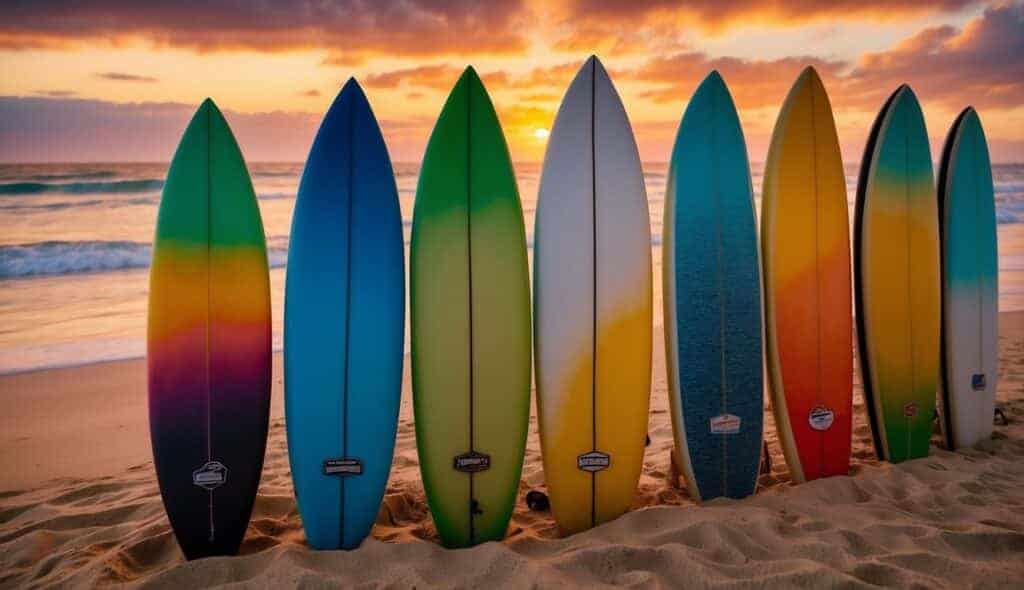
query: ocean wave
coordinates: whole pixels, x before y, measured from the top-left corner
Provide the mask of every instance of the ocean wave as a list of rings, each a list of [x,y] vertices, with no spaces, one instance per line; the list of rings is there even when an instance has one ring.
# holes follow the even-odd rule
[[[0,247],[0,278],[15,278],[48,275],[60,275],[148,267],[151,256],[152,248],[150,244],[127,241],[51,241],[31,244]]]
[[[294,199],[295,195],[294,193],[282,192],[278,192],[274,193],[265,193],[257,195],[258,200],[265,201],[277,200]]]
[[[996,181],[994,184],[994,191],[997,195],[1004,194],[1024,194],[1024,182],[1016,181],[1002,182]]]
[[[996,214],[997,224],[1002,225],[1020,223],[1024,217],[1024,203],[1015,203],[1013,204],[1005,204],[996,207]]]
[[[84,208],[98,206],[102,206],[108,209],[141,205],[151,205],[160,201],[157,196],[114,200],[100,199],[79,200],[40,204],[28,203],[23,201],[12,204],[0,205],[0,211],[43,211],[50,212],[73,208]]]
[[[0,211],[57,211],[75,207],[88,207],[106,203],[106,201],[99,199],[92,199],[85,201],[67,202],[67,201],[55,203],[40,204],[20,203],[5,205],[0,205]]]
[[[277,171],[265,171],[255,170],[250,174],[254,178],[284,178],[293,177],[298,178],[301,173],[301,169],[295,169],[297,170]]]
[[[96,171],[43,174],[35,174],[27,175],[22,177],[24,181],[37,182],[47,182],[73,180],[91,180],[115,178],[118,173],[112,170],[98,170]]]
[[[152,244],[127,241],[50,241],[35,243],[0,247],[0,279],[21,278],[56,275],[63,275],[145,268],[149,267],[152,254]],[[272,268],[284,267],[287,259],[287,246],[282,247],[272,247],[267,250],[269,263]]]
[[[164,180],[152,179],[138,179],[107,182],[88,182],[58,183],[24,182],[0,184],[0,195],[66,194],[138,193],[143,192],[158,191],[163,188]]]

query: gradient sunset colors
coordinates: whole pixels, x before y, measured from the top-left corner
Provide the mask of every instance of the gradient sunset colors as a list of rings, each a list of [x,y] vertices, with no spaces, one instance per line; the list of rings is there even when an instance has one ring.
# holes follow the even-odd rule
[[[775,416],[787,461],[795,482],[848,473],[850,464],[853,393],[852,318],[849,224],[845,178],[827,94],[813,68],[807,68],[798,78],[782,107],[765,167],[762,195],[762,246],[765,299],[767,366]]]
[[[169,171],[159,215],[150,276],[148,327],[149,411],[153,455],[164,504],[179,543],[187,559],[236,553],[246,529],[262,470],[270,407],[271,367],[270,292],[263,226],[247,170],[229,127],[212,101],[204,101],[186,130]],[[201,486],[196,477],[213,466],[223,474],[218,486]]]
[[[204,96],[213,96],[223,108],[249,161],[302,161],[322,115],[343,80],[356,75],[376,108],[394,161],[419,161],[436,114],[465,64],[474,64],[492,95],[515,161],[539,161],[562,93],[587,54],[597,53],[614,77],[634,127],[643,161],[667,161],[679,116],[699,81],[712,69],[720,70],[734,93],[753,161],[764,160],[777,112],[792,81],[806,64],[816,67],[832,100],[845,163],[856,163],[876,110],[900,83],[910,83],[921,99],[935,154],[940,152],[941,134],[964,106],[972,103],[985,119],[994,162],[1024,160],[1024,8],[1020,2],[935,1],[729,2],[608,1],[604,2],[517,0],[487,2],[412,0],[246,3],[218,0],[137,5],[119,0],[93,0],[75,3],[15,0],[0,9],[0,161],[169,161],[181,129]]]
[[[933,411],[939,375],[941,299],[938,209],[924,118],[913,90],[902,85],[887,102],[876,122],[876,132],[866,150],[858,185],[854,237],[855,301],[860,371],[877,454],[881,460],[896,462],[928,456],[933,425]]]

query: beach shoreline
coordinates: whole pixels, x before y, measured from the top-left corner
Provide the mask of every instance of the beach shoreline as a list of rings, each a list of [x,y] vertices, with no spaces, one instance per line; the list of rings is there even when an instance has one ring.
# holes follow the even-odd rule
[[[669,453],[672,443],[661,328],[656,325],[649,445],[632,512],[611,523],[562,539],[549,512],[530,512],[522,499],[527,491],[545,489],[535,417],[531,424],[519,496],[506,541],[452,552],[439,547],[421,486],[417,459],[407,356],[396,450],[389,487],[372,535],[357,552],[313,552],[306,547],[291,485],[284,432],[281,354],[275,354],[271,427],[261,488],[240,557],[185,562],[172,536],[157,490],[148,437],[145,359],[136,359],[0,376],[0,395],[9,402],[0,427],[0,587],[56,583],[87,586],[99,583],[130,582],[162,587],[206,586],[243,581],[258,587],[276,587],[305,581],[400,586],[679,584],[697,585],[778,583],[811,586],[850,584],[1011,587],[1024,580],[1024,331],[1024,311],[1000,314],[1000,381],[998,402],[1011,421],[978,447],[954,453],[933,445],[931,457],[896,465],[879,463],[874,455],[857,376],[851,475],[793,486],[766,406],[766,437],[772,457],[772,471],[761,477],[759,494],[744,500],[716,500],[696,508],[686,492],[670,483]]]

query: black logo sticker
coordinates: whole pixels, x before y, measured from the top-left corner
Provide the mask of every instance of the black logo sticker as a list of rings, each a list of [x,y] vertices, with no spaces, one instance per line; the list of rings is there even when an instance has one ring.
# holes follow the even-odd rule
[[[330,475],[349,476],[352,475],[362,475],[363,471],[363,464],[359,459],[353,458],[339,458],[335,459],[328,459],[323,462],[323,475]]]
[[[610,455],[599,451],[593,451],[588,453],[578,456],[577,461],[577,465],[578,469],[588,472],[595,472],[610,468]]]
[[[985,374],[973,374],[971,380],[971,386],[974,391],[984,391],[986,388],[986,378]]]
[[[455,457],[453,461],[453,467],[456,471],[471,473],[488,470],[490,467],[490,457],[491,456],[473,451]]]
[[[218,461],[210,461],[192,472],[192,480],[194,485],[201,487],[207,490],[212,490],[218,488],[226,482],[228,474],[228,470],[223,464]]]

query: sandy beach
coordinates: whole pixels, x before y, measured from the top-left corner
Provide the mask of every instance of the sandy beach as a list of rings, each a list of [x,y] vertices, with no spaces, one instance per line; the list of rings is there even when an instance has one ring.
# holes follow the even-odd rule
[[[648,587],[758,587],[767,583],[808,587],[1020,587],[1024,582],[1024,312],[1001,314],[999,404],[1010,421],[978,448],[952,453],[939,448],[936,435],[930,457],[894,466],[876,461],[858,382],[851,475],[792,486],[769,413],[765,430],[773,464],[757,495],[742,501],[718,500],[699,507],[667,475],[672,440],[660,326],[656,332],[649,448],[633,511],[616,521],[570,538],[560,538],[549,512],[532,512],[520,500],[505,541],[465,550],[447,551],[437,543],[419,476],[407,369],[395,458],[388,489],[373,534],[358,551],[313,552],[307,548],[293,496],[284,434],[280,354],[276,358],[271,429],[262,484],[240,557],[185,562],[172,535],[160,501],[151,460],[147,426],[145,361],[136,360],[0,376],[0,396],[9,403],[0,417],[0,587],[75,586],[120,583],[159,588],[200,587],[237,583],[258,587],[362,585],[374,587],[617,586]],[[536,425],[532,418],[520,495],[545,488]]]

